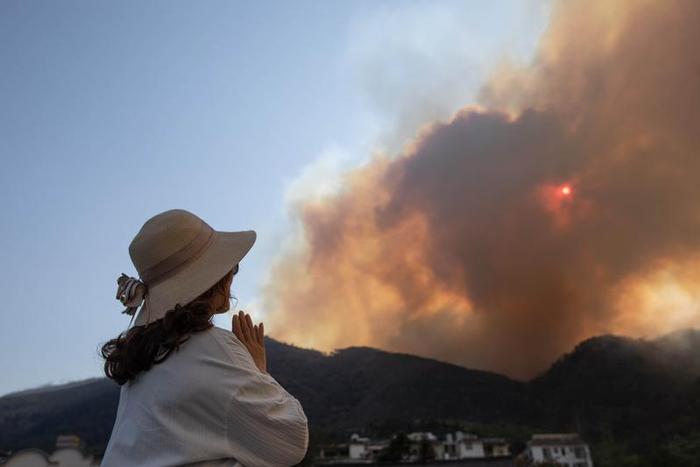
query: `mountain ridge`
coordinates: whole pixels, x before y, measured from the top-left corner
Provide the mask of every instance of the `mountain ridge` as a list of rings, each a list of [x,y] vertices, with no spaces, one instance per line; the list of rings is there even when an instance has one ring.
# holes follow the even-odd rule
[[[287,390],[301,401],[309,420],[313,437],[343,439],[351,432],[361,432],[379,436],[408,425],[439,430],[443,422],[451,421],[474,427],[527,427],[519,431],[579,431],[604,453],[606,438],[643,452],[646,444],[656,442],[652,434],[691,436],[700,430],[700,422],[686,416],[687,411],[700,414],[700,330],[690,329],[650,339],[605,335],[585,339],[558,359],[545,371],[528,382],[517,381],[496,373],[465,368],[451,363],[399,352],[389,352],[365,346],[352,346],[325,353],[288,344],[267,337],[268,370]],[[0,397],[0,449],[19,449],[32,446],[50,450],[58,433],[79,434],[97,455],[104,450],[112,427],[119,396],[119,386],[105,378],[89,378],[51,387],[23,390]]]

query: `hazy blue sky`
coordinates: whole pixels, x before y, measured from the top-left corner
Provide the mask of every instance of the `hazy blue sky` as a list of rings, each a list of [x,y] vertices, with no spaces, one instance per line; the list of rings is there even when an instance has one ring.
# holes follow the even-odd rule
[[[3,248],[0,287],[3,299],[0,330],[0,394],[29,387],[102,375],[102,364],[97,353],[98,345],[126,328],[129,320],[114,297],[119,273],[136,274],[128,255],[128,244],[146,219],[171,207],[191,210],[219,230],[256,229],[259,241],[241,265],[233,290],[257,320],[266,314],[254,305],[267,265],[289,233],[288,201],[324,186],[319,176],[361,162],[375,148],[394,149],[425,119],[445,117],[470,101],[490,69],[505,56],[527,61],[548,18],[545,0],[438,2],[357,1],[347,2],[122,1],[118,2],[4,0],[0,5],[0,186]],[[229,327],[227,316],[218,316],[216,325]],[[274,324],[265,324],[274,338]]]

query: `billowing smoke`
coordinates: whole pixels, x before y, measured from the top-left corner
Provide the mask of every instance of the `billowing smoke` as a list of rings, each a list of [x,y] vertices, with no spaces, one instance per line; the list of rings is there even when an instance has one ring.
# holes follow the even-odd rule
[[[700,322],[700,56],[700,3],[695,0],[659,1],[565,0],[556,6],[534,63],[525,69],[501,67],[482,90],[479,107],[466,107],[450,121],[429,124],[401,154],[379,157],[344,176],[342,189],[330,196],[301,203],[294,207],[304,234],[304,244],[284,253],[274,265],[265,294],[265,305],[275,338],[325,350],[354,345],[369,345],[389,350],[412,353],[527,379],[583,338],[605,331],[647,336]]]

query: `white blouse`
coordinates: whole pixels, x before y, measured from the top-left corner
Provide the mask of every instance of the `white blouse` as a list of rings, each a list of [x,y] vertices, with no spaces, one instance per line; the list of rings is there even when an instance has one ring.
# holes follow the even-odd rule
[[[301,462],[308,447],[308,422],[300,402],[286,391],[270,374],[260,372],[247,349],[232,331],[215,326],[205,331],[195,333],[163,362],[155,365],[132,381],[122,385],[117,413],[111,436],[102,461],[101,467],[165,467],[189,465],[204,466],[234,466],[241,467],[290,466]]]

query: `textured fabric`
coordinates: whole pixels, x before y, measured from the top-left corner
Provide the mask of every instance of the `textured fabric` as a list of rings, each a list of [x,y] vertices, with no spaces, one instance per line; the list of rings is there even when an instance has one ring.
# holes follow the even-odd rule
[[[101,466],[106,467],[234,466],[241,467],[290,466],[302,461],[308,446],[308,422],[300,402],[290,394],[269,374],[260,372],[247,349],[232,331],[213,327],[205,331],[194,334],[164,361],[122,386],[115,423]]]

